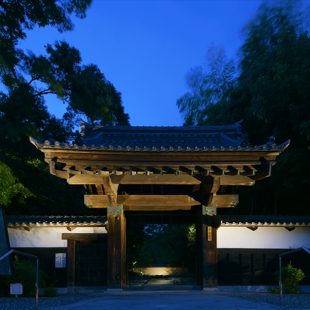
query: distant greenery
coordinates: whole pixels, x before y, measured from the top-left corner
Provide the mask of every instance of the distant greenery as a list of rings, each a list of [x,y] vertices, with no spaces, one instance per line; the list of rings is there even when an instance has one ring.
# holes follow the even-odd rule
[[[26,198],[31,196],[31,192],[22,184],[21,184],[18,180],[13,174],[11,170],[8,166],[1,162],[0,163],[0,205],[5,206],[7,206],[11,204],[14,199],[18,199],[23,200]]]
[[[22,1],[0,1],[0,162],[0,204],[8,207],[8,213],[51,213],[68,212],[74,209],[76,213],[82,210],[82,199],[83,191],[79,188],[70,187],[64,182],[50,175],[41,155],[29,142],[29,136],[33,136],[39,140],[52,139],[62,142],[78,139],[79,135],[75,130],[80,118],[93,124],[112,125],[129,125],[129,116],[124,112],[121,95],[95,64],[83,65],[79,50],[64,42],[56,42],[45,47],[45,54],[37,55],[29,51],[22,50],[18,46],[19,42],[27,37],[28,32],[37,27],[53,26],[61,32],[73,30],[72,15],[84,18],[92,0],[74,0],[52,1],[20,0]],[[45,101],[46,96],[51,94],[57,96],[60,104],[66,104],[67,111],[61,120],[49,114]]]
[[[278,159],[271,178],[259,182],[252,188],[240,188],[241,197],[239,206],[234,210],[226,211],[250,214],[309,214],[309,209],[306,204],[310,182],[310,43],[310,37],[305,25],[307,20],[300,1],[287,1],[269,2],[265,1],[261,6],[256,15],[243,30],[244,40],[239,53],[239,60],[237,65],[225,56],[223,49],[212,47],[208,53],[208,64],[206,68],[201,67],[193,69],[189,72],[187,78],[189,91],[176,102],[181,112],[184,116],[185,125],[220,124],[228,124],[242,120],[243,131],[248,134],[249,142],[254,145],[265,144],[269,136],[274,136],[277,143],[281,143],[288,139],[292,140],[290,146]]]
[[[283,279],[283,283],[284,289],[286,293],[296,294],[300,292],[299,284],[305,277],[305,276],[304,272],[300,269],[295,267],[291,264],[288,264],[284,269]]]
[[[139,237],[137,237],[137,233],[133,233],[134,227],[129,229],[129,233],[133,234],[128,237],[129,244],[128,249],[130,267],[161,266],[184,267],[192,272],[194,271],[196,262],[194,258],[196,255],[196,234],[194,225],[174,224],[150,224],[140,228]]]

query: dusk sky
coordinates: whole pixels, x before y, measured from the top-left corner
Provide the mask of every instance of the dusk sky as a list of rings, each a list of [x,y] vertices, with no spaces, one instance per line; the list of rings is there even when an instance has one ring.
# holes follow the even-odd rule
[[[125,110],[130,116],[131,125],[182,125],[183,121],[176,105],[176,100],[186,92],[185,75],[190,68],[204,63],[207,50],[212,44],[223,47],[229,57],[237,58],[239,48],[243,39],[241,30],[254,15],[261,1],[257,0],[222,0],[188,1],[148,0],[132,1],[128,0],[118,1],[94,0],[84,20],[74,18],[75,29],[70,32],[60,33],[50,28],[38,29],[29,32],[27,40],[21,42],[21,47],[41,54],[44,50],[44,45],[59,40],[65,40],[80,50],[84,64],[92,63],[97,64],[104,74],[122,94],[122,98]],[[64,105],[50,95],[48,101],[50,111],[60,117],[64,111]]]

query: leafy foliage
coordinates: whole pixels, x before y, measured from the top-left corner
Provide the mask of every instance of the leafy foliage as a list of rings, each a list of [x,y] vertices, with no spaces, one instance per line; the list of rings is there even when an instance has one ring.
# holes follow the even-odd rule
[[[190,70],[186,78],[187,84],[190,89],[190,91],[180,98],[178,99],[177,104],[180,110],[180,112],[184,114],[185,121],[185,125],[200,125],[205,123],[208,117],[209,109],[215,106],[220,105],[222,100],[224,100],[227,93],[233,86],[234,82],[235,68],[232,60],[227,59],[224,49],[214,47],[209,48],[207,55],[207,71],[201,66]]]
[[[0,80],[2,84],[0,94],[0,147],[1,201],[6,207],[15,206],[7,211],[11,213],[42,213],[85,212],[82,203],[83,190],[79,187],[69,187],[65,182],[50,175],[41,155],[29,142],[29,135],[41,140],[52,139],[62,142],[72,141],[78,137],[78,133],[74,132],[79,118],[87,119],[91,123],[100,123],[104,125],[129,124],[129,117],[124,111],[120,94],[106,78],[96,65],[83,65],[79,51],[65,42],[57,42],[46,46],[45,55],[38,55],[18,48],[19,41],[26,38],[28,32],[36,27],[52,26],[61,31],[73,30],[72,15],[82,18],[86,17],[86,11],[92,0],[74,0],[48,1],[24,0],[14,1],[0,1]],[[60,104],[65,103],[67,107],[67,111],[61,120],[49,114],[45,101],[45,97],[52,93],[58,97]]]
[[[104,125],[129,125],[129,117],[124,111],[120,93],[116,91],[115,87],[106,79],[104,75],[96,65],[82,65],[79,51],[65,42],[56,42],[54,46],[48,44],[46,48],[47,56],[30,54],[24,58],[23,66],[30,77],[32,83],[38,80],[46,85],[46,88],[37,92],[42,94],[53,93],[68,104],[68,111],[67,116],[74,116],[78,115],[86,117],[88,122],[92,124],[98,122]]]
[[[174,266],[186,267],[191,271],[193,271],[195,267],[195,260],[192,259],[195,257],[195,247],[196,241],[195,234],[195,230],[193,226],[177,224],[173,225],[161,224],[151,224],[145,226],[140,236],[143,236],[139,243],[139,245],[135,254],[135,267],[156,266]]]
[[[31,192],[21,183],[18,180],[14,175],[9,167],[2,162],[0,162],[0,205],[4,206],[8,206],[13,200],[17,200],[24,201],[25,198],[32,196]]]
[[[273,134],[280,140],[291,138],[294,145],[305,145],[306,137],[301,128],[306,129],[309,120],[310,110],[309,100],[310,96],[309,86],[310,70],[310,36],[303,28],[297,11],[298,7],[291,4],[282,6],[271,7],[264,5],[260,8],[257,16],[246,28],[246,39],[241,50],[243,56],[240,64],[239,91],[247,96],[248,107],[244,103],[246,119],[246,126],[249,132],[251,139],[255,141],[265,139],[267,135]],[[258,126],[254,126],[249,123],[253,120]]]
[[[265,143],[268,137],[274,136],[278,143],[288,139],[292,140],[288,150],[278,158],[278,162],[270,179],[258,182],[253,189],[241,189],[240,207],[231,212],[256,213],[308,214],[309,210],[305,208],[305,201],[310,183],[309,179],[310,153],[309,125],[310,113],[310,89],[309,85],[310,77],[310,37],[304,26],[304,16],[298,1],[290,2],[282,2],[264,3],[259,9],[256,16],[244,29],[244,42],[241,48],[238,74],[232,80],[226,76],[228,88],[212,76],[212,82],[222,90],[218,92],[219,96],[214,102],[210,101],[208,94],[203,93],[197,105],[194,100],[185,101],[185,107],[181,106],[180,112],[189,111],[185,116],[185,124],[189,123],[192,110],[197,111],[192,124],[227,124],[243,120],[244,131],[248,134],[249,141],[255,145]],[[195,87],[199,89],[205,87],[203,81],[197,73],[195,78],[199,83]],[[209,65],[208,70],[205,76],[210,76],[213,67]],[[207,89],[213,90],[212,84]]]
[[[299,284],[305,277],[305,276],[304,272],[300,269],[295,267],[291,264],[288,264],[284,269],[284,275],[283,282],[284,288],[287,293],[295,294],[299,293]]]
[[[16,68],[22,58],[24,52],[16,47],[19,40],[27,38],[26,31],[32,29],[36,26],[42,27],[49,26],[54,26],[60,31],[72,30],[73,26],[70,16],[72,13],[81,18],[85,18],[85,13],[92,0],[73,0],[51,1],[45,0],[41,1],[31,0],[15,0],[9,1],[5,0],[0,2],[0,72],[5,82],[19,77]]]

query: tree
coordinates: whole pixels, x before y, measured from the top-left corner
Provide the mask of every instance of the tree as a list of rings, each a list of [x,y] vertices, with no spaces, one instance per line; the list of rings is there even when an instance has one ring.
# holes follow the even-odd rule
[[[47,91],[41,91],[36,87],[32,85],[33,79],[27,80],[29,70],[24,65],[28,63],[29,56],[22,50],[17,47],[19,41],[25,39],[27,35],[27,31],[37,27],[54,26],[60,31],[65,31],[70,30],[74,27],[69,16],[73,14],[81,18],[85,18],[85,13],[90,4],[91,0],[38,1],[32,0],[0,1],[0,80],[7,89],[6,93],[0,91],[0,111],[1,147],[7,151],[9,150],[25,156],[34,153],[29,151],[29,147],[27,147],[25,142],[30,134],[41,139],[46,134],[47,129],[52,130],[57,128],[57,133],[60,135],[63,142],[68,136],[70,128],[65,126],[63,121],[50,116],[46,107],[43,96]],[[60,128],[63,133],[59,134]]]
[[[232,87],[228,91],[224,92],[218,102],[199,112],[197,119],[202,118],[204,124],[225,123],[231,123],[243,120],[244,131],[248,134],[249,141],[254,145],[266,143],[268,137],[274,136],[278,143],[291,138],[291,146],[279,157],[278,162],[273,171],[272,177],[260,182],[252,189],[240,189],[241,194],[240,205],[234,212],[257,213],[309,214],[309,210],[305,208],[305,201],[310,183],[309,179],[310,167],[310,139],[309,132],[310,107],[309,103],[310,95],[310,39],[309,34],[304,27],[304,17],[300,9],[298,1],[269,3],[265,2],[259,9],[257,14],[244,30],[245,39],[240,51],[240,60],[238,74],[232,83]]]
[[[11,1],[0,1],[0,80],[3,85],[0,92],[0,175],[2,181],[0,185],[0,202],[9,207],[14,206],[8,209],[10,213],[44,213],[85,212],[82,201],[83,190],[67,186],[63,181],[57,179],[50,175],[41,155],[29,142],[29,136],[33,136],[40,140],[51,138],[63,142],[73,138],[73,131],[76,117],[82,114],[94,122],[98,121],[114,124],[120,122],[128,124],[128,115],[124,113],[120,95],[95,65],[86,66],[82,65],[79,51],[63,41],[46,47],[46,54],[37,56],[30,52],[26,52],[18,48],[19,41],[25,39],[28,31],[36,27],[54,26],[60,31],[72,30],[73,26],[71,19],[72,14],[83,19],[91,0],[63,0],[59,1],[13,0]],[[68,104],[68,111],[61,120],[50,115],[45,104],[45,95],[54,93],[60,99]],[[95,98],[94,110],[105,105],[106,109],[96,113],[89,107]],[[92,80],[92,89],[88,89]]]
[[[187,74],[186,80],[190,91],[177,100],[177,104],[181,113],[184,114],[185,125],[199,125],[204,124],[208,121],[210,110],[211,110],[220,105],[225,105],[226,101],[226,95],[234,85],[235,66],[232,60],[227,59],[223,48],[218,48],[213,46],[209,48],[207,55],[207,65],[205,70],[202,66],[191,69]]]
[[[96,65],[82,65],[79,51],[64,42],[58,42],[54,45],[48,44],[46,48],[47,55],[41,55],[37,56],[32,53],[27,53],[17,48],[18,41],[26,38],[26,30],[31,30],[36,26],[43,27],[49,25],[55,26],[59,31],[71,30],[73,26],[70,17],[72,13],[81,18],[85,17],[86,10],[90,4],[91,0],[39,1],[4,1],[0,3],[0,74],[1,80],[8,90],[7,94],[0,92],[0,117],[9,135],[13,136],[15,132],[10,130],[19,123],[31,123],[19,128],[18,133],[23,132],[25,137],[31,134],[40,139],[52,136],[63,141],[70,139],[78,117],[86,118],[92,124],[99,122],[104,125],[129,125],[129,117],[124,111],[120,94],[115,88],[104,76]],[[44,96],[48,94],[54,94],[68,105],[68,111],[62,120],[50,116],[45,105]],[[11,117],[7,112],[8,108],[18,114]],[[47,132],[54,129],[56,132]],[[37,128],[36,133],[33,128]]]
[[[11,204],[13,200],[14,200],[18,199],[23,201],[26,198],[31,196],[32,195],[30,191],[22,184],[18,181],[18,180],[13,174],[11,170],[8,166],[1,162],[0,163],[0,206],[7,206]]]
[[[262,5],[259,10],[255,19],[249,23],[245,29],[246,38],[241,50],[240,75],[238,80],[239,92],[243,92],[239,105],[244,106],[245,123],[251,139],[255,143],[265,140],[268,135],[273,134],[278,140],[282,141],[290,137],[294,145],[305,145],[309,139],[308,132],[310,109],[309,101],[310,97],[309,83],[310,79],[310,40],[309,33],[303,29],[302,16],[297,1],[295,2],[285,2],[281,5],[274,6]]]
[[[46,88],[38,90],[38,94],[44,94],[51,93],[55,94],[68,105],[68,115],[85,117],[89,123],[94,124],[98,122],[104,125],[129,125],[129,116],[125,112],[122,104],[121,95],[115,88],[112,83],[107,80],[104,75],[96,65],[92,64],[86,66],[81,64],[81,59],[79,51],[65,42],[56,42],[54,46],[48,44],[46,48],[48,57],[42,55],[38,56],[31,54],[24,58],[23,66],[28,74],[31,78],[30,83],[37,81],[43,82]]]
[[[265,212],[291,213],[309,213],[304,204],[310,184],[309,180],[310,166],[309,145],[310,140],[308,128],[310,116],[310,89],[309,85],[310,77],[310,39],[309,34],[303,27],[303,16],[297,2],[285,2],[280,5],[270,6],[264,3],[260,8],[256,17],[246,26],[246,38],[241,50],[240,75],[238,79],[238,87],[232,101],[232,107],[237,107],[243,116],[245,129],[252,143],[257,144],[264,143],[268,136],[275,135],[276,141],[281,142],[287,139],[291,139],[291,146],[279,159],[271,178],[257,185],[255,190],[264,193],[264,199],[260,203],[266,207]]]
[[[91,0],[70,0],[54,1],[44,0],[40,1],[32,0],[2,0],[0,3],[0,62],[1,74],[4,82],[13,79],[18,78],[18,65],[24,52],[16,47],[20,39],[25,39],[27,35],[26,31],[32,29],[37,26],[39,27],[52,26],[56,27],[61,32],[73,29],[73,24],[69,16],[73,14],[80,18],[86,17],[86,9],[90,6]]]

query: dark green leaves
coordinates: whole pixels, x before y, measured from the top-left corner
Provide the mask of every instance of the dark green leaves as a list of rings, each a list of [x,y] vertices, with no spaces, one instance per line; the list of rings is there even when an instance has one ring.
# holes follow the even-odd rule
[[[15,200],[19,200],[20,202],[24,202],[25,198],[32,196],[32,193],[21,183],[18,180],[14,175],[10,168],[7,165],[0,161],[0,205],[5,206],[5,207],[9,205]]]
[[[278,143],[291,138],[291,146],[278,159],[271,178],[257,183],[253,189],[240,189],[241,195],[240,204],[234,212],[254,213],[309,214],[309,210],[306,206],[309,187],[310,143],[310,36],[303,26],[306,19],[298,1],[278,1],[271,5],[263,4],[258,11],[256,17],[244,28],[244,42],[241,46],[238,75],[235,76],[220,74],[221,80],[214,74],[211,66],[201,78],[196,72],[194,88],[190,83],[191,92],[182,97],[177,103],[181,112],[185,114],[185,124],[225,124],[243,120],[244,131],[248,134],[250,142],[255,145],[266,143],[269,136],[275,136]],[[215,90],[218,96],[214,101],[210,95]],[[222,81],[228,81],[229,88]],[[213,83],[205,83],[205,78]],[[226,62],[222,62],[223,69]]]
[[[97,66],[93,64],[87,65],[82,65],[79,51],[65,42],[57,42],[54,46],[50,45],[46,46],[47,56],[36,56],[31,54],[24,59],[24,68],[31,78],[32,83],[37,80],[45,84],[46,91],[53,93],[68,104],[68,110],[75,116],[85,117],[90,124],[99,123],[103,125],[129,125],[129,118],[123,108],[120,94],[111,83],[106,79],[104,75]]]

